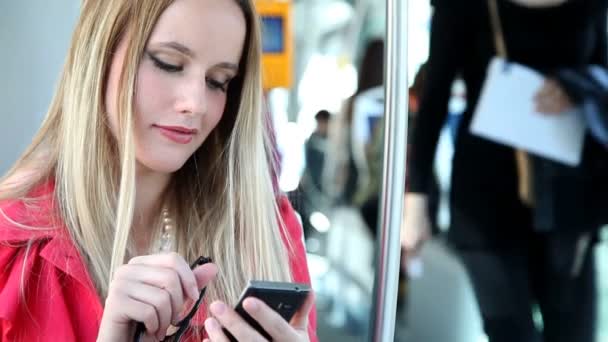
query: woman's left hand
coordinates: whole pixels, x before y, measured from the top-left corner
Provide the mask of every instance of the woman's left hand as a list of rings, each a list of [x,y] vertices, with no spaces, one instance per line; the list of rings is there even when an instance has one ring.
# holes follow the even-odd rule
[[[280,315],[260,300],[253,297],[250,297],[244,300],[243,306],[249,315],[257,321],[272,338],[273,341],[300,341],[305,342],[309,341],[308,330],[308,317],[313,305],[313,294],[311,293],[302,306],[289,323],[284,320]],[[268,341],[244,320],[240,316],[236,311],[221,301],[216,301],[210,305],[210,310],[213,317],[208,318],[205,322],[205,327],[209,337],[206,341],[223,342],[229,342],[228,338],[223,332],[222,327],[229,331],[238,341]]]
[[[553,115],[562,113],[573,108],[574,106],[571,100],[557,81],[553,79],[547,78],[542,87],[535,97],[536,107],[536,111],[543,114]]]

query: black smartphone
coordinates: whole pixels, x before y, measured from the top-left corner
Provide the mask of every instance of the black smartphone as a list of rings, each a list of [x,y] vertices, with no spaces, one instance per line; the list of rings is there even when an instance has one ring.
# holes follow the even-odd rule
[[[267,305],[278,313],[288,322],[290,321],[295,314],[301,307],[311,291],[310,285],[303,284],[284,282],[262,281],[250,281],[241,295],[237,304],[235,310],[242,318],[262,335],[270,341],[272,337],[243,309],[243,301],[249,297],[254,297],[262,301]],[[224,332],[231,341],[237,341],[225,328]]]

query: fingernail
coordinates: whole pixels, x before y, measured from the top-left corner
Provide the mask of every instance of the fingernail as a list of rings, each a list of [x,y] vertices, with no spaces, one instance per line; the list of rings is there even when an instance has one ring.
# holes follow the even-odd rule
[[[252,298],[248,298],[244,303],[245,307],[249,310],[247,311],[255,311],[258,309],[259,305],[256,299]]]
[[[215,320],[215,319],[210,318],[205,321],[205,325],[208,331],[215,331],[219,330],[219,325]]]
[[[224,303],[220,302],[216,302],[212,305],[211,310],[217,315],[224,315],[222,314],[226,311],[226,307]]]

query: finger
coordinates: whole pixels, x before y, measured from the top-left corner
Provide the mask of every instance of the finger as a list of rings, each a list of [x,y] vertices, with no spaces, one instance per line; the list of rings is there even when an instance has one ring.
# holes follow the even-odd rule
[[[229,340],[226,336],[222,330],[220,323],[214,318],[208,318],[204,323],[206,331],[209,336],[209,340],[216,342],[229,342]]]
[[[548,110],[555,113],[559,113],[563,112],[572,107],[570,97],[564,92],[563,88],[558,81],[552,80],[550,83],[550,87],[546,97],[545,101],[548,105]]]
[[[559,114],[561,111],[561,106],[558,101],[559,100],[553,100],[552,102],[547,104],[546,109],[548,113],[553,114]]]
[[[171,300],[169,292],[154,286],[136,282],[131,282],[124,285],[128,286],[125,293],[132,299],[139,302],[148,304],[154,308],[158,322],[158,326],[156,334],[159,340],[164,339],[167,330],[171,322],[173,314],[171,306]]]
[[[418,238],[418,234],[416,229],[412,227],[412,223],[406,221],[403,225],[400,236],[401,244],[404,248],[408,250],[413,248],[416,244],[416,242]]]
[[[210,311],[220,324],[239,341],[265,341],[265,339],[252,327],[235,311],[224,303],[220,301],[216,301],[210,305]]]
[[[405,254],[406,261],[407,260],[411,260],[410,259],[418,257],[420,253],[420,248],[414,248],[410,249],[406,249]]]
[[[418,254],[419,250],[420,243],[416,241],[417,242],[414,242],[404,245],[404,249],[407,256],[414,256]]]
[[[146,330],[146,334],[153,336],[157,336],[159,332],[159,328],[160,324],[156,310],[153,306],[147,303],[139,301],[128,296],[124,295],[116,298],[119,302],[118,305],[110,305],[110,303],[106,303],[106,307],[114,306],[119,308],[118,317],[121,321],[128,322],[134,321],[143,323]]]
[[[429,237],[425,232],[425,229],[418,229],[414,231],[408,231],[404,232],[404,242],[402,245],[405,250],[407,255],[418,255],[419,251],[423,245]]]
[[[122,276],[124,279],[149,285],[166,290],[170,296],[170,302],[172,314],[171,321],[173,322],[177,321],[179,313],[183,309],[185,302],[184,296],[189,294],[184,293],[179,276],[173,269],[155,266],[151,266],[143,264],[137,265],[124,265],[125,270],[121,270]]]
[[[297,329],[306,331],[308,327],[308,321],[310,313],[311,312],[315,302],[315,297],[314,292],[311,291],[307,296],[301,308],[299,309],[291,320],[290,323],[293,327]]]
[[[562,88],[559,83],[555,82],[557,81],[552,81],[550,84],[549,92],[549,96],[552,98],[559,98],[563,97],[563,93]]]
[[[307,296],[302,306],[296,313],[289,323],[297,329],[307,329],[309,316],[311,311],[314,306],[315,300],[315,294],[311,291]]]
[[[552,114],[544,101],[545,100],[539,100],[535,105],[535,110],[537,113],[546,114]]]
[[[546,114],[554,115],[563,112],[565,109],[562,104],[560,99],[555,98],[555,99],[545,101],[540,108],[540,112]]]
[[[563,112],[570,109],[574,107],[569,97],[564,93],[562,93],[559,100],[559,104],[560,112]]]
[[[558,106],[562,99],[563,95],[561,94],[561,90],[560,88],[556,86],[552,86],[546,95],[543,99],[549,110],[555,110]]]
[[[207,286],[216,276],[218,272],[218,266],[212,263],[207,264],[196,267],[193,271],[197,284],[197,288],[200,289]]]
[[[429,238],[429,235],[427,235],[423,233],[421,233],[417,238],[414,245],[413,245],[405,250],[407,259],[414,258],[418,257],[420,254],[423,247],[425,243]]]
[[[536,107],[535,109],[538,113],[550,115],[557,114],[560,112],[558,107],[556,105],[556,100],[552,99],[547,96],[542,98],[536,103]]]
[[[244,300],[243,305],[245,310],[254,320],[258,322],[267,333],[271,336],[273,340],[284,340],[289,341],[296,340],[297,336],[295,331],[285,319],[259,299],[252,297],[250,297]]]
[[[545,109],[548,103],[549,104],[553,102],[553,98],[555,94],[555,92],[554,88],[551,84],[550,82],[546,82],[543,86],[541,90],[537,93],[534,99],[535,104],[538,106],[543,106]]]
[[[547,95],[547,91],[546,86],[542,86],[540,90],[536,92],[533,99],[534,101],[539,102],[540,100],[541,99]]]
[[[147,333],[142,334],[142,339],[141,337],[140,342],[156,342],[160,340],[158,336],[150,334],[146,332]]]
[[[537,92],[534,97],[534,100],[538,101],[540,99],[547,96],[551,91],[551,82],[548,80],[546,80],[541,87]]]
[[[555,107],[552,105],[562,97],[562,89],[558,82],[552,79],[547,79],[539,91],[534,98],[537,105],[543,105],[536,111],[547,114],[551,114],[556,113]]]
[[[197,300],[199,295],[196,279],[193,272],[183,258],[176,253],[172,252],[173,253],[151,255],[135,257],[129,261],[129,264],[142,264],[160,266],[173,269],[178,273],[184,292],[188,294],[188,296],[194,300]]]

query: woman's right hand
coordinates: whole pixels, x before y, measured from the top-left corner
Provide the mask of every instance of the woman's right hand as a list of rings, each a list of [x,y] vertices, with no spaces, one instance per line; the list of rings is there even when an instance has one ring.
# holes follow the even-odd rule
[[[406,193],[404,199],[404,203],[400,238],[402,247],[405,252],[403,256],[407,259],[417,256],[422,246],[431,236],[431,226],[427,206],[427,196],[423,194],[411,193]]]
[[[198,298],[200,289],[206,286],[217,275],[217,267],[211,263],[203,265],[191,270],[187,262],[178,253],[170,253],[135,257],[126,264],[118,268],[110,285],[98,336],[98,341],[132,341],[134,336],[136,323],[141,321],[146,327],[144,340],[163,340],[170,324],[178,322],[188,298],[195,302]]]

